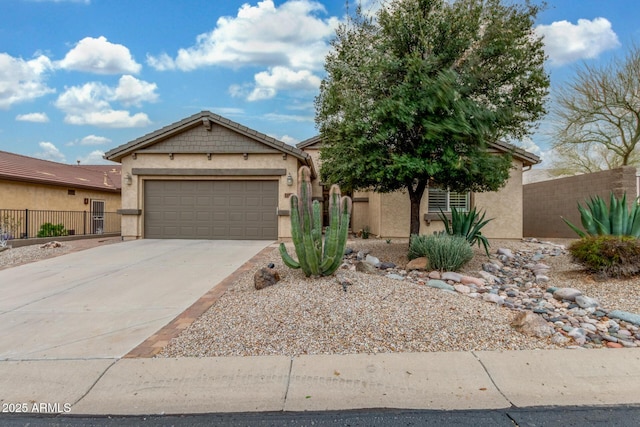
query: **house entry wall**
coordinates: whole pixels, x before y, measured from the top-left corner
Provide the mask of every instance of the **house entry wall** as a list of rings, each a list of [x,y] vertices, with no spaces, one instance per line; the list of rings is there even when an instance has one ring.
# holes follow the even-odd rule
[[[278,181],[231,180],[209,181],[185,180],[149,180],[144,183],[144,238],[175,239],[251,240],[276,240],[278,236],[277,210],[278,204]]]

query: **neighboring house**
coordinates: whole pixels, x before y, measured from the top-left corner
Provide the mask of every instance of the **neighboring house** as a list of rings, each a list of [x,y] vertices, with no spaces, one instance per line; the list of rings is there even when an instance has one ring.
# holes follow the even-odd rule
[[[11,153],[0,151],[0,214],[14,222],[22,222],[23,215],[15,215],[14,211],[76,211],[99,212],[115,212],[120,208],[121,186],[120,165],[71,165],[48,161]],[[21,236],[22,232],[14,232],[16,238]],[[40,225],[35,224],[36,231]]]
[[[301,165],[309,166],[312,172],[314,198],[320,200],[326,197],[328,188],[322,186],[318,178],[320,138],[315,137],[294,147],[208,111],[203,111],[113,149],[105,154],[106,159],[121,163],[124,186],[122,192],[122,235],[125,239],[148,238],[221,239],[258,239],[273,240],[290,237],[289,196],[297,190],[297,171]],[[435,208],[480,206],[487,209],[487,217],[497,217],[486,228],[489,237],[522,238],[522,169],[540,161],[534,155],[504,144],[492,144],[491,151],[514,151],[514,169],[505,188],[495,193],[460,195],[430,191],[423,204],[425,217],[421,232],[428,233],[442,228],[436,219]],[[401,193],[385,194],[363,192],[354,194],[353,230],[368,226],[373,234],[385,237],[408,237],[409,223],[409,196]]]

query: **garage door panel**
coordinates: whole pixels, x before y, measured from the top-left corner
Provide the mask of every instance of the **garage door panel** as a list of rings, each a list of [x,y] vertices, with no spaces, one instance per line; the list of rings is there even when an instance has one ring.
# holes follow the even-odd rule
[[[163,181],[145,181],[144,210],[145,238],[225,239],[260,239],[273,240],[277,239],[277,217],[276,213],[278,185],[277,181]]]

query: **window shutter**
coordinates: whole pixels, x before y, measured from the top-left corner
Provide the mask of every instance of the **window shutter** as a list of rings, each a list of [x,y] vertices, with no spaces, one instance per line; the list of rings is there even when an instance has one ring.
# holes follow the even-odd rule
[[[449,201],[450,209],[454,207],[459,211],[469,211],[469,206],[468,199],[469,201],[468,193],[464,193],[450,192],[449,195]]]
[[[439,213],[440,209],[445,212],[449,210],[447,200],[448,191],[440,189],[434,188],[429,188],[428,193],[428,212]]]

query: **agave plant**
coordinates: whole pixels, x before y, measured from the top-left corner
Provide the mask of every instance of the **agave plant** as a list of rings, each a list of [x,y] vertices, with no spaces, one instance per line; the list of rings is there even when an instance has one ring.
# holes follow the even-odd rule
[[[467,212],[463,211],[459,211],[454,207],[452,207],[451,216],[451,225],[441,209],[439,216],[444,224],[446,234],[464,237],[470,245],[478,244],[478,248],[482,244],[488,257],[489,255],[489,250],[490,245],[487,238],[480,231],[485,225],[493,219],[484,220],[486,212],[483,213],[477,212],[475,207]]]
[[[588,236],[604,235],[625,236],[632,236],[636,238],[640,238],[640,206],[637,198],[629,209],[627,205],[626,192],[619,201],[612,192],[610,196],[609,208],[600,196],[591,197],[589,202],[585,201],[586,207],[582,207],[578,202],[578,209],[581,215],[581,221],[585,231],[581,230],[563,217],[562,218],[565,223],[582,238]]]

